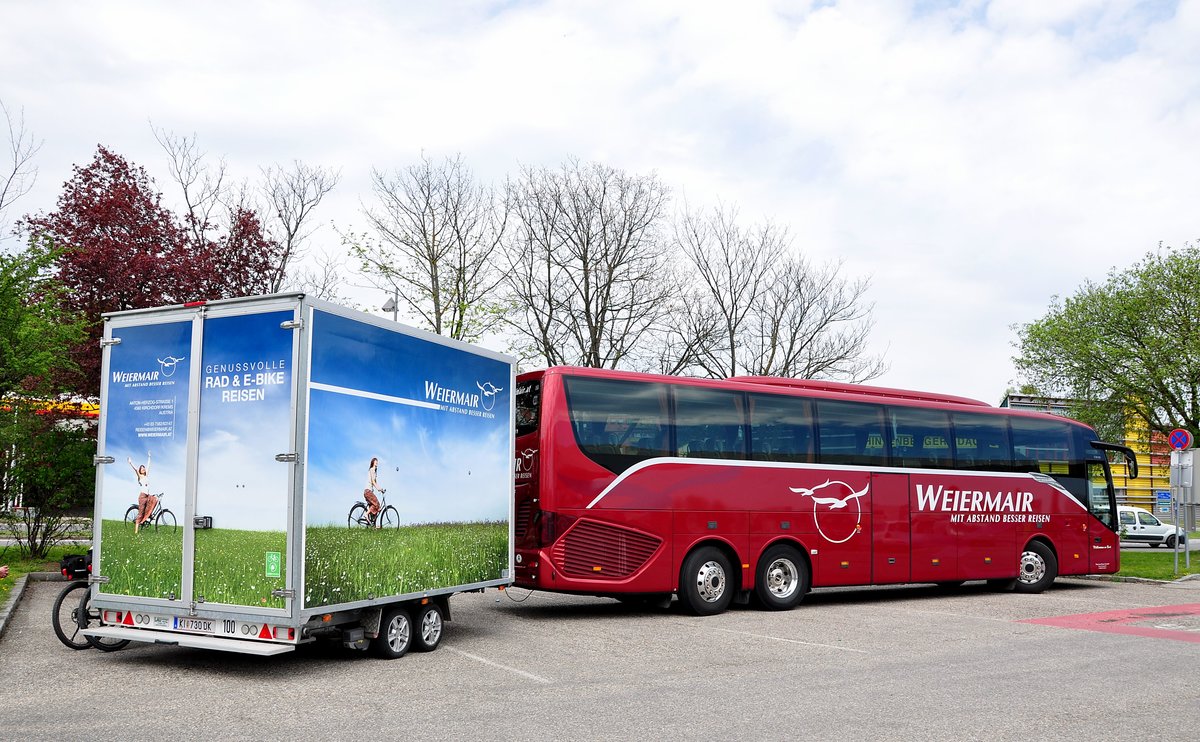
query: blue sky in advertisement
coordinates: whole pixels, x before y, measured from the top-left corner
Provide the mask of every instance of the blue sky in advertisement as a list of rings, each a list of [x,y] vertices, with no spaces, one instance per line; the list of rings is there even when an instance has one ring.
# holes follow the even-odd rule
[[[508,515],[512,461],[508,424],[509,372],[507,364],[428,341],[318,312],[314,325],[311,397],[309,415],[307,523],[314,525],[344,522],[350,506],[362,497],[371,457],[379,457],[378,481],[405,523],[504,520]],[[348,390],[368,392],[371,397],[357,396]]]
[[[164,494],[164,506],[182,513],[185,487],[188,392],[192,322],[188,321],[114,328],[111,334],[122,342],[110,347],[107,387],[108,394],[103,411],[105,418],[104,453],[115,458],[115,463],[104,467],[102,518],[121,519],[129,505],[136,503],[139,489],[136,475],[129,462],[138,467],[149,462],[148,473],[151,492]]]
[[[280,323],[293,318],[292,310],[206,319],[201,374],[201,404],[199,465],[197,485],[197,514],[213,516],[214,527],[253,530],[285,530],[288,507],[288,479],[291,467],[274,461],[275,455],[289,451],[292,387],[292,331],[280,328]]]

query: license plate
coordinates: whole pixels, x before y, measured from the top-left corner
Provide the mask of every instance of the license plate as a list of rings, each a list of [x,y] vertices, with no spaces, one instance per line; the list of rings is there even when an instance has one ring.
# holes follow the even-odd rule
[[[210,634],[214,632],[214,620],[178,617],[175,620],[175,629],[185,631],[190,631],[206,633]]]

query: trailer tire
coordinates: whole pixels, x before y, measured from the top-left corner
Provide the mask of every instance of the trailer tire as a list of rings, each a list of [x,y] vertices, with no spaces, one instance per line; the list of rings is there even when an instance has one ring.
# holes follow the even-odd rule
[[[703,546],[690,553],[684,561],[681,570],[679,582],[679,595],[685,608],[694,615],[702,616],[719,614],[729,607],[736,591],[736,585],[730,561],[722,551],[712,546]]]
[[[413,637],[413,646],[417,651],[426,652],[435,650],[439,645],[444,632],[444,617],[440,606],[431,602],[417,610],[415,620],[415,629]]]
[[[1030,542],[1023,551],[1020,558],[1020,571],[1015,586],[1016,591],[1022,593],[1039,593],[1047,589],[1057,576],[1058,570],[1057,560],[1053,552],[1044,542],[1034,540]]]
[[[394,607],[384,611],[383,617],[381,621],[379,634],[371,643],[371,649],[376,656],[387,659],[396,659],[404,656],[409,650],[413,643],[413,627],[411,618],[407,610],[402,607]]]

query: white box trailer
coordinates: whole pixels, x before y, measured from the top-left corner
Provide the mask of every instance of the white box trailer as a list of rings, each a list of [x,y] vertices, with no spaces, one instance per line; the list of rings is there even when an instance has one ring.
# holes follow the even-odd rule
[[[267,655],[291,651],[299,644],[328,636],[387,657],[438,646],[452,593],[510,585],[512,577],[514,361],[507,356],[294,293],[113,313],[105,316],[93,550],[92,605],[100,611],[101,625],[84,630],[93,636]],[[381,501],[378,515],[368,514],[367,488]]]

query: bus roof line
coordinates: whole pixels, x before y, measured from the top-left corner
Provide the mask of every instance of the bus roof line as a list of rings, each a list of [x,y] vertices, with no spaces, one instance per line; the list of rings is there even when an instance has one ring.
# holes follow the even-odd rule
[[[890,399],[957,404],[975,406],[992,407],[985,402],[960,396],[846,383],[824,380],[798,379],[756,376],[729,376],[726,381],[769,386],[779,386],[813,391],[832,392]]]

